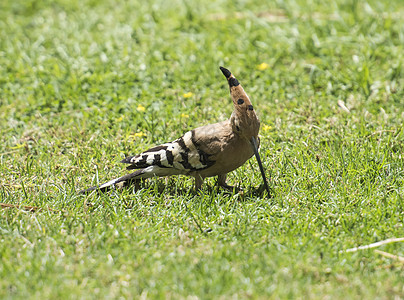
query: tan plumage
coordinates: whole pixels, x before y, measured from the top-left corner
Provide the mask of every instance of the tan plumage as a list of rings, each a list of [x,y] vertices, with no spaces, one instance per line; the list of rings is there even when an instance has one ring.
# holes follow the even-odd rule
[[[243,165],[251,156],[256,155],[266,190],[269,195],[269,190],[258,152],[258,135],[260,123],[249,98],[235,77],[227,69],[220,67],[228,82],[234,106],[234,110],[229,120],[200,127],[186,133],[175,141],[154,147],[138,155],[126,158],[121,162],[129,164],[128,169],[137,169],[135,172],[113,180],[99,186],[80,191],[84,193],[97,189],[104,191],[119,183],[128,184],[135,180],[156,176],[187,175],[195,178],[195,189],[200,189],[206,177],[218,176],[218,184],[223,187],[232,188],[226,184],[226,174]]]

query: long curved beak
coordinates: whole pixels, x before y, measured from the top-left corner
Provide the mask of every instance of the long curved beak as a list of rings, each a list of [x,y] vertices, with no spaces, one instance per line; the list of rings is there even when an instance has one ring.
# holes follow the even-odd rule
[[[256,138],[253,136],[250,141],[254,151],[254,153],[258,163],[262,177],[263,178],[264,186],[269,196],[271,195],[270,190],[268,186],[266,177],[262,164],[258,150],[258,144]]]

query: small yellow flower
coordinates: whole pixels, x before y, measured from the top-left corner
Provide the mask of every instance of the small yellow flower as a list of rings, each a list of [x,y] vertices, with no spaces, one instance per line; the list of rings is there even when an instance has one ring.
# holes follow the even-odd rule
[[[143,105],[139,104],[137,108],[137,111],[142,112],[144,112],[146,109]]]
[[[124,115],[123,115],[120,117],[115,121],[120,122],[124,119]]]
[[[141,132],[135,132],[137,133],[130,134],[127,136],[127,140],[134,140],[140,138],[148,136],[145,133]]]
[[[189,93],[184,93],[183,96],[185,98],[189,98],[193,96],[193,93],[191,92],[187,92]]]
[[[189,115],[187,114],[182,113],[181,116],[181,118],[189,118]]]
[[[264,131],[268,131],[272,129],[272,127],[268,125],[264,124],[262,127],[263,132]]]
[[[257,66],[258,70],[262,71],[267,69],[269,66],[268,64],[264,62],[265,63],[262,63]]]
[[[142,132],[136,132],[134,135],[135,138],[139,138],[147,136],[146,135],[146,134]]]

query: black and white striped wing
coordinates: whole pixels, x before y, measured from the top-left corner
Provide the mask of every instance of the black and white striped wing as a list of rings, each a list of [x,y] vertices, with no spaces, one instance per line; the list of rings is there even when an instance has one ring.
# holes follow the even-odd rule
[[[138,155],[126,158],[120,162],[130,164],[126,169],[143,169],[152,166],[156,166],[162,168],[170,168],[175,169],[185,174],[191,172],[205,169],[213,165],[214,161],[209,160],[210,155],[199,149],[199,145],[196,143],[194,138],[195,134],[194,129],[184,134],[185,135],[172,142],[163,144],[152,148]]]

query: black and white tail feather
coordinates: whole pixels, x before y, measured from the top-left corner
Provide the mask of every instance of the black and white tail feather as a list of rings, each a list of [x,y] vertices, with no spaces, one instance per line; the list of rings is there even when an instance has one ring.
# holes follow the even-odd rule
[[[137,180],[150,178],[155,176],[159,177],[175,175],[188,175],[192,172],[203,170],[211,166],[215,162],[209,160],[209,155],[198,148],[197,143],[194,138],[194,130],[186,133],[181,137],[172,142],[163,144],[149,149],[138,155],[128,157],[121,161],[121,163],[131,164],[126,169],[131,170],[136,169],[136,171],[121,177],[109,181],[98,186],[96,186],[80,191],[83,194],[96,190],[104,192],[119,184],[123,186],[126,186]]]

